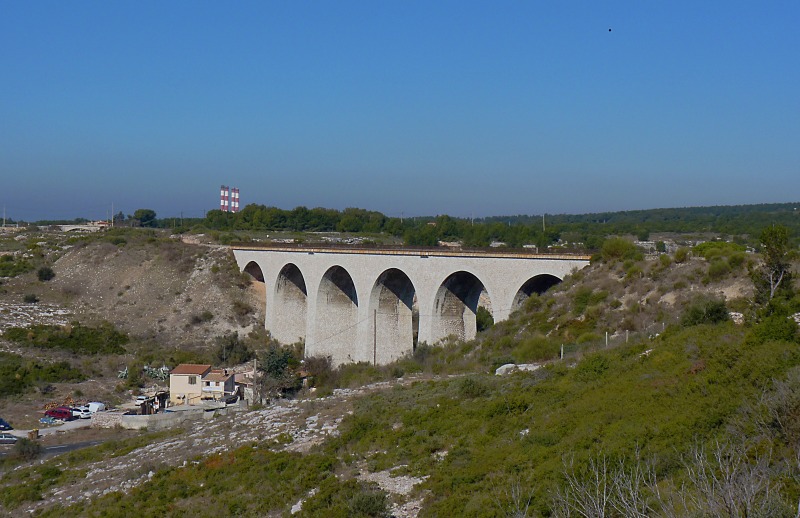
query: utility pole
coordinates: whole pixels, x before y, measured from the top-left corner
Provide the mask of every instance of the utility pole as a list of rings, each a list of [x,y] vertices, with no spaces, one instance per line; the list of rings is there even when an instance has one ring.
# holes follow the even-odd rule
[[[545,226],[545,215],[543,212],[542,218],[542,222],[543,232],[545,232],[546,231]]]
[[[255,405],[257,386],[257,356],[255,356],[253,362],[253,374],[252,378],[253,388],[253,402]]]

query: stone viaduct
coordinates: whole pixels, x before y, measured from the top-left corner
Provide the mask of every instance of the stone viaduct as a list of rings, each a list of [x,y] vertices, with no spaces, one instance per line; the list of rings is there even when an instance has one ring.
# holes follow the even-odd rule
[[[450,335],[470,340],[476,333],[476,315],[479,304],[490,311],[495,321],[504,320],[533,293],[540,293],[562,280],[568,274],[589,264],[589,256],[536,254],[438,249],[383,249],[298,246],[273,246],[269,247],[234,247],[233,252],[239,268],[265,284],[266,299],[265,326],[278,341],[289,344],[304,339],[306,356],[330,356],[334,364],[364,361],[383,365],[413,351],[415,341],[433,344]]]

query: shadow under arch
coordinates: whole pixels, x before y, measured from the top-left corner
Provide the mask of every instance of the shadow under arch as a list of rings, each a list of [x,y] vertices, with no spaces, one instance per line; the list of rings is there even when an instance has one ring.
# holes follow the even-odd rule
[[[369,307],[370,319],[369,327],[372,345],[369,356],[371,360],[378,365],[389,363],[413,351],[414,345],[414,338],[418,332],[418,319],[414,318],[416,290],[409,277],[402,270],[391,268],[382,272],[376,280],[370,293]]]
[[[293,263],[288,263],[282,267],[276,280],[274,295],[274,317],[270,331],[275,339],[282,343],[287,344],[305,340],[306,334],[307,310],[307,291],[304,277],[298,266]]]
[[[244,268],[242,272],[249,275],[251,277],[250,290],[252,290],[259,302],[260,307],[258,308],[261,312],[262,316],[266,315],[267,299],[265,279],[261,267],[254,261],[250,261]],[[259,320],[263,326],[264,322]]]
[[[523,284],[517,292],[512,303],[511,312],[515,311],[521,308],[527,299],[535,293],[539,295],[544,293],[552,287],[562,282],[559,277],[549,274],[540,274],[531,278]]]
[[[463,340],[472,340],[477,333],[476,318],[478,306],[485,306],[491,312],[491,303],[487,293],[484,297],[485,302],[481,303],[482,295],[486,292],[484,284],[474,274],[464,271],[458,271],[448,276],[441,284],[436,293],[432,318],[432,338],[434,342],[451,335]]]
[[[253,281],[264,283],[265,281],[264,275],[262,269],[255,261],[251,261],[244,267],[243,272],[248,274],[255,280]]]
[[[321,279],[317,294],[315,326],[315,344],[310,344],[307,354],[325,356],[330,356],[334,365],[338,365],[359,360],[356,349],[357,337],[358,299],[355,286],[351,276],[343,267],[337,265],[328,269]]]

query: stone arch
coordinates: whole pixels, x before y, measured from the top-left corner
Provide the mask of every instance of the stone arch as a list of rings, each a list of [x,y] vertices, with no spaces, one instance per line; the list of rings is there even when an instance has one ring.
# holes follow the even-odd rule
[[[437,291],[434,302],[434,309],[432,317],[432,339],[437,340],[453,335],[461,339],[470,340],[476,336],[476,316],[478,305],[488,306],[491,313],[491,302],[488,297],[484,284],[473,274],[465,271],[459,271],[450,275],[442,282]],[[482,293],[485,303],[481,304]]]
[[[274,308],[271,332],[274,338],[283,343],[292,343],[305,340],[307,312],[307,291],[304,277],[298,266],[293,263],[288,263],[280,270],[275,284],[273,304]]]
[[[549,289],[563,281],[559,277],[549,274],[540,274],[531,278],[523,284],[517,292],[512,303],[511,311],[515,311],[521,308],[524,303],[529,297],[535,293],[541,295]]]
[[[315,343],[312,350],[324,350],[332,359],[334,365],[350,362],[358,360],[356,352],[358,313],[358,298],[354,282],[347,270],[340,266],[333,266],[326,271],[321,280],[317,295],[315,326]]]
[[[248,274],[255,280],[253,281],[264,283],[265,281],[264,275],[262,270],[260,266],[255,261],[251,261],[244,267],[243,272]]]
[[[404,272],[395,268],[391,268],[384,271],[376,280],[370,293],[369,312],[369,318],[370,342],[372,346],[369,352],[369,358],[379,364],[385,364],[413,351],[415,335],[418,331],[418,318],[414,319],[414,304],[416,292],[414,285]]]

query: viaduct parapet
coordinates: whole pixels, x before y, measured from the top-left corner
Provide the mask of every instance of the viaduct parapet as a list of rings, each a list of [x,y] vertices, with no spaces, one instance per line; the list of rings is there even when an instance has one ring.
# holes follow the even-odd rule
[[[506,320],[532,293],[541,293],[562,280],[568,274],[589,264],[589,256],[512,253],[431,249],[376,249],[282,246],[278,247],[234,247],[233,252],[239,268],[265,284],[266,299],[265,326],[278,341],[286,343],[305,341],[305,356],[330,356],[334,364],[363,361],[385,364],[413,351],[415,341],[434,344],[450,335],[469,340],[476,335],[476,315],[479,304],[490,311],[495,321]]]

